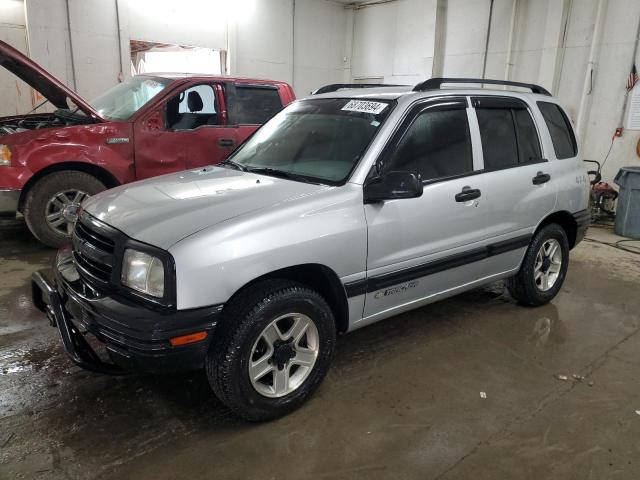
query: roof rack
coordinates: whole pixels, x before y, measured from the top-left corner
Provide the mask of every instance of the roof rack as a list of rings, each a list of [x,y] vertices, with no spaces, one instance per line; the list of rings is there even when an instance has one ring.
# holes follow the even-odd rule
[[[384,87],[390,87],[405,86],[407,85],[389,84],[370,84],[366,83],[360,84],[343,84],[332,84],[321,87],[311,93],[314,95],[333,92],[343,89],[373,88]]]
[[[533,93],[551,96],[551,94],[544,88],[538,85],[511,81],[503,80],[484,79],[474,78],[432,78],[416,85],[413,89],[413,91],[420,91],[441,89],[444,83],[480,84],[500,85],[520,87],[530,89]]]

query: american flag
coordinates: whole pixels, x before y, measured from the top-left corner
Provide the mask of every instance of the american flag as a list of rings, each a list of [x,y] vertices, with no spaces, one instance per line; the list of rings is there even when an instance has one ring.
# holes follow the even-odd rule
[[[630,91],[635,85],[638,81],[639,80],[638,73],[636,68],[635,63],[633,65],[626,84],[627,91]]]

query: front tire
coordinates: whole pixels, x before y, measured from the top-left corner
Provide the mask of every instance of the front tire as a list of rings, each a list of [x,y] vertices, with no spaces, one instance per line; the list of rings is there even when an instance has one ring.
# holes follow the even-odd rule
[[[320,384],[328,371],[335,344],[336,333],[334,317],[329,305],[321,295],[299,283],[281,280],[268,280],[254,285],[238,295],[227,305],[206,361],[206,370],[210,385],[220,400],[238,415],[250,421],[263,421],[279,417],[293,411],[304,403]]]
[[[24,215],[27,225],[34,236],[41,242],[51,247],[58,248],[69,242],[73,224],[63,215],[65,207],[78,205],[87,198],[106,189],[105,185],[93,176],[83,172],[75,171],[59,171],[47,175],[39,180],[28,192],[24,208]]]
[[[514,276],[507,280],[507,287],[512,297],[524,305],[537,306],[550,302],[560,290],[565,279],[569,260],[569,245],[565,230],[559,224],[549,224],[540,229],[534,236],[527,250],[519,272]]]

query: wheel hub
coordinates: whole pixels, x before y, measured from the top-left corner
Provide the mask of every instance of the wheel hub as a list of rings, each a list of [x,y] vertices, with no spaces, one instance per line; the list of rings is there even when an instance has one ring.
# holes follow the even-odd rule
[[[291,339],[286,341],[278,341],[274,342],[274,350],[273,354],[271,358],[271,364],[276,366],[279,370],[283,370],[286,365],[290,360],[296,356],[296,352],[295,351]]]
[[[541,270],[546,273],[551,265],[551,260],[549,256],[546,256],[543,258]]]

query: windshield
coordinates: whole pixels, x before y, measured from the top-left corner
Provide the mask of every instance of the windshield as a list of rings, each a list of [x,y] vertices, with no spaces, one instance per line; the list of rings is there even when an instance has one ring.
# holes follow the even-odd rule
[[[392,109],[391,102],[380,100],[364,100],[344,98],[302,100],[292,104],[269,121],[238,149],[229,160],[249,171],[256,170],[268,174],[282,173],[328,184],[340,184],[344,182],[364,153],[369,144]]]
[[[102,117],[112,120],[127,120],[144,105],[164,89],[168,85],[173,81],[169,79],[142,76],[137,76],[118,84],[89,103]]]

